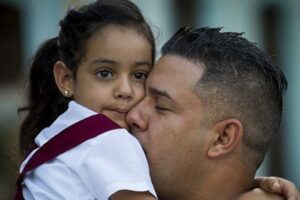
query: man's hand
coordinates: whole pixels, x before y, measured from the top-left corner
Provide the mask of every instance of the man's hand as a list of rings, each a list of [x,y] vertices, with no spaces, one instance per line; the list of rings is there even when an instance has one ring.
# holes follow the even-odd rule
[[[282,195],[286,200],[300,200],[300,195],[298,190],[294,183],[291,182],[285,179],[277,177],[256,177],[255,179],[254,186],[262,189],[266,191],[267,191]]]

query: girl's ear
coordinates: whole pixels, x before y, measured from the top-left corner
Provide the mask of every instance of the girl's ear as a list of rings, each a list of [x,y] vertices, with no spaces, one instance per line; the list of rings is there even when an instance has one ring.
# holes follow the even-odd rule
[[[240,121],[236,119],[226,119],[226,120],[216,123],[213,129],[214,134],[213,141],[212,141],[207,153],[208,157],[219,157],[223,155],[225,155],[235,150],[239,145],[242,139],[243,133],[243,127]]]
[[[63,95],[67,97],[71,97],[73,94],[73,86],[74,82],[73,78],[73,74],[71,70],[67,68],[67,67],[64,62],[60,61],[57,61],[54,66],[53,72],[56,84],[58,88]]]

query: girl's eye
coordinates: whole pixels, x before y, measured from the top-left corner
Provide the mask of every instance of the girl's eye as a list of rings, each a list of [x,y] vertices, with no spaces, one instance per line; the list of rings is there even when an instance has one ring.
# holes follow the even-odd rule
[[[113,73],[107,70],[102,70],[100,71],[99,71],[95,74],[99,77],[104,78],[108,78],[114,76],[111,74]]]
[[[141,79],[145,80],[146,79],[148,75],[146,73],[142,72],[138,72],[134,74],[134,78],[137,79]]]

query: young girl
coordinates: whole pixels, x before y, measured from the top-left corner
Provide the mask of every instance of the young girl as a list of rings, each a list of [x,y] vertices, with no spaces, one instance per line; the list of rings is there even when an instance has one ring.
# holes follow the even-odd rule
[[[119,126],[113,130],[108,131],[85,141],[28,171],[19,180],[22,187],[21,193],[17,194],[16,199],[79,199],[156,199],[156,194],[150,179],[148,165],[142,149],[137,140],[127,132],[126,114],[144,95],[144,82],[153,65],[154,59],[154,39],[149,26],[145,21],[138,8],[128,0],[100,0],[76,10],[71,9],[60,23],[60,31],[58,36],[45,42],[36,53],[31,66],[29,85],[29,104],[21,110],[29,112],[21,126],[20,141],[20,147],[23,155],[29,154],[21,165],[21,173],[36,156],[37,152],[44,147],[64,130],[82,120],[101,113],[108,117]],[[106,126],[100,123],[96,126]],[[73,140],[69,136],[68,140]],[[67,141],[57,141],[63,143]],[[84,132],[79,134],[88,134]]]

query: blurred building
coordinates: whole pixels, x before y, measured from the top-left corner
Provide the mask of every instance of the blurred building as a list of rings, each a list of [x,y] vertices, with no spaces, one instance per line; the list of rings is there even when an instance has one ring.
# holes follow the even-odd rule
[[[300,113],[300,86],[299,82],[300,72],[300,21],[300,0],[251,0],[245,1],[235,0],[134,0],[152,25],[154,33],[157,38],[157,52],[163,44],[181,25],[187,25],[218,27],[223,27],[223,31],[233,31],[244,32],[247,38],[259,44],[274,56],[274,60],[281,66],[286,75],[289,82],[289,87],[285,100],[285,108],[283,128],[281,136],[276,140],[258,173],[260,175],[274,175],[286,178],[294,182],[300,189],[300,122],[298,113]],[[11,199],[14,191],[14,182],[18,167],[17,132],[21,119],[18,115],[17,110],[24,102],[25,97],[24,90],[26,86],[26,79],[31,56],[44,39],[57,35],[59,29],[58,22],[72,6],[77,6],[93,1],[81,0],[0,0],[0,111],[0,193],[1,199]]]

